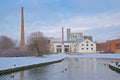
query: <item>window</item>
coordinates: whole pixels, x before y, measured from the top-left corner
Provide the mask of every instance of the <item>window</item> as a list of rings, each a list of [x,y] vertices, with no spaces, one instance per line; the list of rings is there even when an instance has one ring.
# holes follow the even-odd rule
[[[65,45],[64,47],[69,47],[69,45]]]
[[[81,38],[81,36],[78,37]]]
[[[74,39],[74,34],[73,37]]]
[[[61,53],[62,51],[62,49],[58,48],[57,49],[57,53]]]
[[[81,45],[84,46],[84,44]]]
[[[88,48],[85,49],[88,50]]]
[[[57,45],[57,47],[61,47],[61,45]]]
[[[77,38],[77,36],[74,37]]]
[[[81,49],[84,50],[84,48]]]
[[[65,48],[64,50],[65,52],[69,52],[69,48]]]
[[[93,50],[93,48],[90,49]]]
[[[88,46],[88,44],[85,45]]]
[[[88,43],[88,41],[85,42]]]
[[[93,46],[93,44],[90,45]]]

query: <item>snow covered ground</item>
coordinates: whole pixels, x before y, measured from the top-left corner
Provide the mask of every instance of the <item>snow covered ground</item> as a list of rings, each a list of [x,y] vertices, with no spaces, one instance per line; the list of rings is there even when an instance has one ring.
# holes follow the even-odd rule
[[[120,60],[120,54],[68,54],[70,55],[63,53],[59,53],[61,54],[47,55],[43,56],[45,57],[0,57],[0,70],[4,70],[18,67],[26,66],[36,64],[44,63],[49,62],[56,61],[66,58],[66,57],[71,58],[119,58]]]
[[[31,65],[36,64],[44,63],[48,62],[57,61],[65,58],[68,56],[66,54],[62,53],[63,54],[59,54],[49,55],[47,57],[47,55],[43,57],[1,57],[0,60],[0,70],[4,70],[12,68],[14,68],[18,67]]]
[[[119,62],[117,66],[116,64],[114,61],[113,63],[109,63],[110,65],[117,68],[118,69],[120,69],[120,66],[119,67],[118,65],[120,65],[120,62]]]
[[[77,57],[80,58],[119,58],[120,60],[120,54],[74,54],[76,55],[72,54],[68,56],[71,58]]]

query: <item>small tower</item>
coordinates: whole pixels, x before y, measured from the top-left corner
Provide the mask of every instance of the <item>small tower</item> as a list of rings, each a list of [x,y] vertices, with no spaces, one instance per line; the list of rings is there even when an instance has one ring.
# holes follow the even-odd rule
[[[71,33],[71,29],[67,29],[67,41],[70,41]]]
[[[25,42],[24,39],[24,9],[25,8],[21,7],[21,49],[25,48],[24,47]]]

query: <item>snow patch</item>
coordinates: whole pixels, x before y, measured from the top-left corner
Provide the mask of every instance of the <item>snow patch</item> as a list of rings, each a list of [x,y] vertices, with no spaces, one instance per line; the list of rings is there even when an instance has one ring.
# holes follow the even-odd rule
[[[0,70],[4,70],[18,67],[26,66],[30,65],[43,63],[56,61],[61,60],[67,57],[70,58],[119,58],[120,60],[120,54],[71,54],[59,53],[61,54],[46,55],[45,55],[42,57],[0,57]]]
[[[26,66],[30,65],[43,63],[56,61],[61,60],[67,57],[68,56],[63,53],[60,54],[48,55],[44,57],[1,57],[0,60],[0,70],[4,70],[18,67]]]
[[[120,58],[120,54],[74,54],[76,55],[72,54],[68,56],[71,58]]]

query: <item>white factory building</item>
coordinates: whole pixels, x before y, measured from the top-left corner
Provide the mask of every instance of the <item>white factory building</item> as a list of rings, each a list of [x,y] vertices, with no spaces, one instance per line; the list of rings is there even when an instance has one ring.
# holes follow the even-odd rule
[[[53,42],[53,49],[52,49],[54,53],[63,53],[61,52],[70,53],[96,53],[96,44],[90,40],[88,39],[80,39],[82,40],[74,41],[64,41],[64,45],[62,42]]]
[[[51,47],[51,51],[54,53],[63,53],[61,52],[70,53],[96,53],[96,45],[92,40],[92,36],[84,36],[83,33],[71,33],[71,30],[69,29],[67,29],[67,41],[62,41],[62,39],[58,38],[60,39],[56,39],[52,38],[50,43]]]

